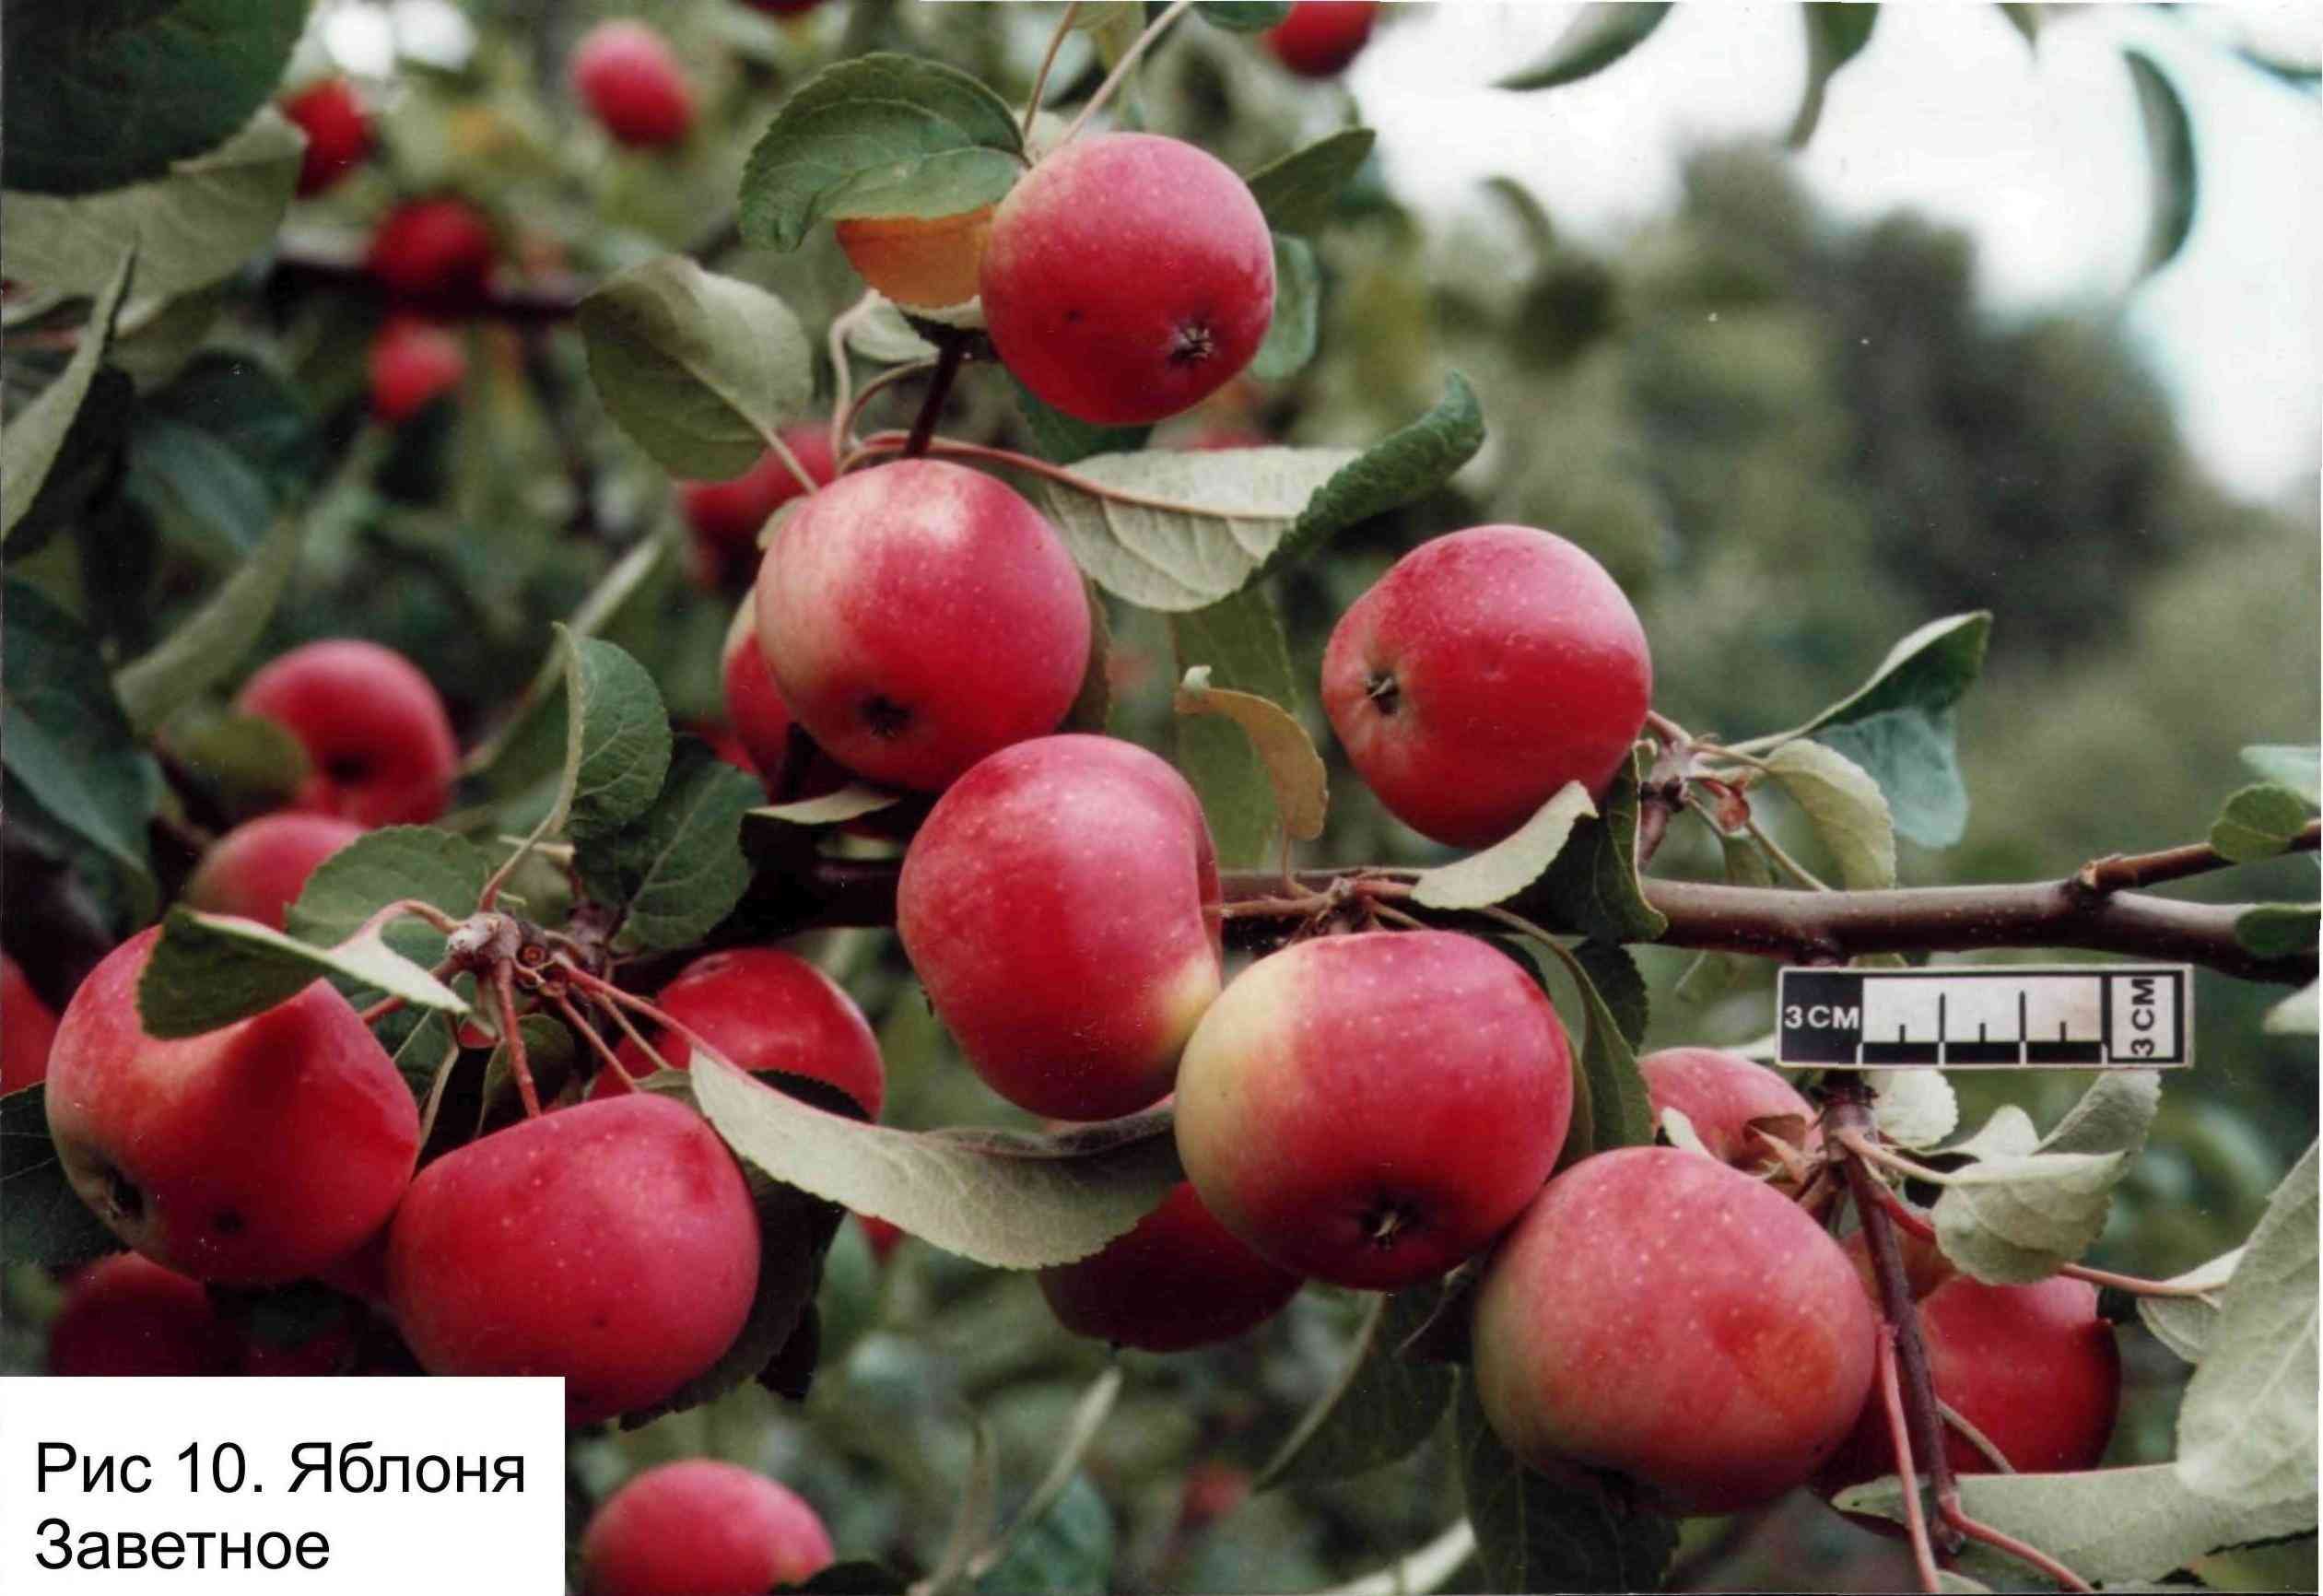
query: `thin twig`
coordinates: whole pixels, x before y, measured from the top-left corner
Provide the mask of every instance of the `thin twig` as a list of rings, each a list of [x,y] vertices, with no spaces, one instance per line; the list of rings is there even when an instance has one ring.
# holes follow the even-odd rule
[[[1149,46],[1190,8],[1194,0],[1173,0],[1172,4],[1139,36],[1067,129],[1058,143],[1059,149],[1076,137],[1090,119],[1109,99],[1132,71]]]
[[[1081,7],[1081,0],[1072,0],[1066,6],[1048,45],[1032,83],[1022,123],[1022,134],[1026,141],[1030,140],[1051,70],[1065,41],[1070,34]]]
[[[2072,879],[2087,891],[2099,894],[2148,886],[2210,873],[2236,864],[2205,841],[2140,855],[2112,855],[2084,863]],[[2286,851],[2315,851],[2323,841],[2323,821],[2310,821],[2287,843]]]
[[[611,1073],[623,1091],[635,1091],[639,1089],[613,1050],[567,996],[559,991],[549,994],[552,1003],[568,1025],[602,1061],[602,1073]]]
[[[1917,1474],[1907,1437],[1907,1418],[1901,1391],[1894,1326],[1882,1322],[1876,1343],[1879,1391],[1888,1422],[1895,1473],[1901,1486],[1907,1534],[1923,1591],[1939,1592],[1942,1586],[1934,1560]]]
[[[512,962],[503,960],[493,965],[491,983],[502,1033],[500,1042],[507,1049],[510,1069],[517,1084],[526,1118],[538,1118],[541,1109],[516,1012]]]
[[[902,452],[905,459],[917,458],[926,453],[937,422],[968,353],[968,342],[967,336],[953,336],[942,341],[931,381]]]
[[[2134,1296],[2214,1301],[2216,1288],[2147,1279],[2071,1262],[2062,1265],[2058,1273],[2102,1287],[2112,1287]],[[1880,1202],[1898,1226],[1923,1241],[1937,1242],[1935,1226],[1882,1182],[1875,1184]],[[1910,1178],[1943,1182],[1945,1177],[1871,1145],[1858,1145],[1861,1139],[1849,1132],[1841,1134],[1841,1142]]]
[[[866,382],[855,395],[842,423],[843,433],[851,436],[863,410],[872,397],[885,388],[935,370],[938,362],[934,357],[889,368]]]

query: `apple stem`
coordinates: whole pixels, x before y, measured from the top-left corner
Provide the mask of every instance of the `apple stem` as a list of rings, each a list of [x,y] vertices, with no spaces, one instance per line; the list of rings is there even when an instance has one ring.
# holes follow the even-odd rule
[[[867,288],[862,296],[845,311],[834,317],[827,331],[827,350],[834,374],[834,397],[829,430],[829,443],[834,461],[839,463],[838,474],[844,475],[850,458],[848,445],[854,411],[852,401],[852,375],[848,350],[848,338],[854,327],[876,309],[883,298],[876,289]]]
[[[610,1073],[623,1091],[637,1091],[638,1086],[604,1039],[563,992],[551,992],[551,1001],[569,1027],[601,1061],[603,1071]]]
[[[965,334],[944,338],[941,343],[933,378],[901,453],[906,459],[924,456],[933,437],[935,426],[968,352],[969,340]]]
[[[1190,8],[1194,0],[1173,0],[1172,4],[1141,33],[1066,130],[1055,147],[1062,148],[1077,136],[1095,113],[1106,104],[1152,43]]]
[[[656,1069],[668,1069],[673,1067],[656,1046],[643,1035],[622,1006],[600,1001],[600,1006],[613,1017],[627,1038],[636,1044]]]
[[[2006,1473],[2016,1473],[2014,1467],[1998,1447],[1964,1415],[1940,1399],[1938,1403],[1940,1415],[1946,1426],[1977,1450],[1993,1467],[1994,1472]]]
[[[1829,1134],[1841,1147],[1844,1170],[1873,1264],[1883,1320],[1890,1325],[1901,1370],[1910,1449],[1926,1460],[1929,1480],[1941,1504],[1954,1488],[1924,1340],[1891,1218],[1873,1189],[1881,1185],[1859,1147],[1868,1140],[1872,1121],[1869,1086],[1850,1079],[1835,1083],[1827,1113]],[[1946,1520],[1947,1530],[1936,1537],[1947,1554],[1958,1551],[1961,1532]]]
[[[851,436],[858,421],[871,398],[883,389],[934,370],[940,362],[933,357],[892,367],[866,382],[853,399],[839,427],[844,435]],[[835,445],[834,459],[840,457],[839,450]]]
[[[516,1009],[512,963],[498,962],[491,970],[491,984],[501,1031],[501,1038],[527,1118],[538,1118],[541,1110],[536,1090],[531,1073]]]
[[[1028,145],[1035,126],[1050,76],[1066,38],[1070,35],[1081,8],[1081,0],[1073,0],[1066,6],[1051,36],[1032,83],[1022,120],[1022,135]]]
[[[805,494],[812,494],[820,487],[790,447],[776,431],[769,430],[763,436],[768,449],[776,454]]]
[[[1959,1498],[1956,1484],[1938,1492],[1939,1509],[1945,1524],[1963,1535],[2025,1562],[2064,1590],[2092,1593],[2095,1589],[2069,1567],[2032,1545],[1977,1520],[1967,1514]]]
[[[562,966],[568,977],[609,1006],[633,1011],[686,1040],[694,1050],[723,1060],[723,1052],[693,1029],[649,1001],[627,992],[608,981],[567,964]],[[625,1027],[659,1067],[669,1067],[656,1050],[625,1024]]]
[[[1899,1380],[1894,1325],[1883,1320],[1875,1348],[1881,1396],[1888,1420],[1896,1473],[1901,1486],[1907,1534],[1924,1592],[1941,1591],[1942,1580],[1935,1565],[1910,1446],[1907,1442],[1907,1424]]]

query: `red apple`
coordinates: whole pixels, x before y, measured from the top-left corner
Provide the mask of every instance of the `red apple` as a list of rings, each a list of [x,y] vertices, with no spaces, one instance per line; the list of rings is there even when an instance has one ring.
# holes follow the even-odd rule
[[[663,147],[684,142],[695,120],[692,94],[675,52],[660,30],[632,17],[604,20],[582,35],[573,49],[569,72],[572,90],[617,142],[636,147]]]
[[[299,197],[310,197],[333,186],[370,153],[373,136],[369,115],[353,84],[344,77],[330,77],[317,81],[281,102],[281,112],[305,134],[306,144],[295,189]]]
[[[682,511],[695,536],[696,548],[711,585],[722,585],[728,579],[754,576],[760,561],[758,534],[776,510],[805,491],[783,460],[770,449],[744,475],[723,481],[680,481],[678,490]],[[780,437],[818,487],[831,483],[837,473],[827,426],[808,424],[781,429]]]
[[[936,792],[989,753],[1053,730],[1072,707],[1086,666],[1090,622],[1083,580],[1057,534],[1027,501],[996,478],[947,463],[914,458],[850,474],[809,497],[781,523],[761,566],[756,590],[758,637],[783,700],[833,758],[875,782]]]
[[[822,970],[793,955],[772,948],[737,948],[711,954],[690,962],[653,1000],[670,1017],[698,1033],[733,1064],[749,1073],[775,1071],[824,1082],[842,1091],[875,1121],[884,1103],[885,1071],[876,1039],[853,1000]],[[666,1064],[680,1071],[689,1066],[693,1044],[673,1030],[651,1039]],[[615,1056],[631,1077],[650,1075],[654,1064],[633,1041],[623,1040]],[[601,1074],[592,1096],[602,1097],[621,1091],[617,1084]]]
[[[445,706],[428,677],[405,657],[381,645],[349,638],[304,644],[279,656],[252,675],[237,698],[239,710],[280,722],[306,748],[312,769],[294,801],[298,809],[342,816],[368,827],[428,823],[444,814],[457,769],[458,752]]]
[[[1365,933],[1305,940],[1258,962],[1226,988],[1188,1044],[1178,1077],[1176,1135],[1187,1173],[1214,1215],[1260,1253],[1307,1276],[1361,1289],[1392,1290],[1439,1275],[1484,1245],[1531,1202],[1549,1175],[1564,1141],[1572,1108],[1572,1058],[1563,1026],[1538,985],[1508,956],[1483,940],[1444,931]]]
[[[2025,1286],[1991,1286],[1965,1275],[1953,1275],[1918,1302],[1918,1309],[1937,1400],[1958,1413],[2000,1452],[2018,1473],[2075,1473],[2096,1468],[2109,1443],[2118,1412],[2121,1374],[2119,1352],[2111,1326],[2098,1315],[2095,1286],[2061,1275]],[[1815,1490],[1825,1496],[1895,1471],[1894,1442],[1883,1402],[1875,1389],[1845,1443],[1815,1476]],[[1944,1449],[1955,1474],[1997,1472],[1981,1449],[1948,1426]]]
[[[285,927],[287,908],[296,901],[316,866],[365,832],[363,826],[327,815],[284,812],[260,816],[230,830],[208,850],[187,886],[184,900],[196,909],[252,919],[279,931]]]
[[[1799,1148],[1807,1144],[1817,1117],[1814,1109],[1779,1074],[1736,1052],[1708,1048],[1688,1047],[1658,1050],[1638,1060],[1656,1120],[1665,1109],[1675,1109],[1686,1117],[1705,1149],[1719,1160],[1747,1173],[1761,1174],[1782,1168],[1755,1132],[1761,1128]]]
[[[670,1097],[638,1092],[552,1111],[469,1143],[422,1169],[395,1215],[388,1243],[388,1297],[394,1318],[420,1365],[435,1375],[563,1375],[569,1424],[584,1426],[661,1402],[711,1366],[732,1345],[749,1315],[759,1271],[760,1231],[743,1171],[701,1116]]]
[[[732,732],[750,769],[771,792],[792,801],[824,795],[848,784],[851,774],[816,748],[801,778],[784,793],[792,720],[758,642],[756,601],[745,598],[735,614],[722,651],[722,680]]]
[[[1342,616],[1326,648],[1321,680],[1324,708],[1356,771],[1395,816],[1436,840],[1461,847],[1485,847],[1510,834],[1570,780],[1601,796],[1639,733],[1649,702],[1652,675],[1646,640],[1635,612],[1613,579],[1581,548],[1550,533],[1502,523],[1477,527],[1432,540],[1408,554]]]
[[[1836,1244],[1802,1211],[1769,1187],[1702,1155],[1672,1147],[1625,1147],[1584,1159],[1556,1178],[1496,1250],[1479,1285],[1472,1329],[1473,1375],[1482,1409],[1496,1434],[1521,1460],[1545,1471],[1574,1463],[1631,1476],[1661,1509],[1682,1515],[1732,1511],[1768,1501],[1806,1480],[1843,1440],[1872,1385],[1874,1319]]]
[[[898,304],[919,308],[944,308],[975,299],[979,292],[980,267],[996,207],[986,205],[968,212],[936,217],[898,217],[843,218],[834,224],[835,236],[843,252],[867,284]]]
[[[1238,1337],[1280,1311],[1304,1284],[1300,1276],[1270,1262],[1249,1249],[1212,1215],[1190,1182],[1182,1182],[1132,1228],[1090,1257],[1039,1272],[1038,1285],[1060,1323],[1075,1334],[1156,1353],[1172,1353]]]
[[[1378,9],[1377,0],[1296,0],[1284,21],[1262,35],[1267,46],[1285,68],[1296,75],[1314,79],[1337,76],[1360,53],[1371,34]]]
[[[483,215],[465,201],[452,196],[403,202],[384,217],[372,236],[367,259],[370,274],[393,294],[413,299],[461,303],[481,299],[497,252],[492,229]]]
[[[15,960],[0,954],[0,1094],[19,1090],[44,1080],[58,1024],[56,1015],[34,990]]]
[[[1196,146],[1159,135],[1122,133],[1081,138],[1046,156],[1003,199],[993,217],[980,276],[982,308],[991,340],[1008,369],[1044,402],[1075,417],[1105,426],[1154,422],[1192,406],[1244,369],[1258,350],[1272,320],[1275,288],[1272,236],[1242,178]]]
[[[47,1120],[64,1171],[83,1201],[133,1249],[175,1270],[206,1280],[258,1285],[310,1277],[348,1257],[385,1224],[409,1183],[417,1150],[417,1107],[393,1063],[345,997],[323,980],[253,1017],[194,1037],[162,1041],[146,1033],[136,1009],[136,989],[161,930],[154,926],[123,943],[93,969],[65,1009],[53,1051],[46,1097]]]
[[[238,1337],[217,1313],[203,1284],[132,1252],[101,1259],[73,1277],[49,1330],[47,1373],[58,1376],[223,1376],[236,1371]]]
[[[467,360],[463,340],[447,327],[417,317],[391,317],[374,337],[366,358],[372,413],[391,427],[410,418],[438,396],[455,392],[466,377]]]
[[[1090,1121],[1134,1112],[1167,1095],[1181,1050],[1220,989],[1219,889],[1214,852],[1197,797],[1174,768],[1139,746],[1097,735],[1065,734],[1018,744],[978,763],[940,798],[909,845],[898,879],[897,923],[907,953],[935,1009],[983,1080],[1009,1101],[1051,1118]]]
[[[835,1555],[827,1531],[813,1508],[783,1485],[735,1464],[708,1460],[688,1460],[652,1467],[633,1477],[597,1508],[581,1539],[581,1555],[584,1596],[744,1596],[804,1582],[833,1563]]]

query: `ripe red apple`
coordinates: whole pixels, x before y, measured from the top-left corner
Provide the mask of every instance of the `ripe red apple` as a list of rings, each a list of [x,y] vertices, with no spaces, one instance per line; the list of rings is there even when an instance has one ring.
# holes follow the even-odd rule
[[[15,960],[0,954],[0,1094],[19,1090],[44,1080],[58,1024],[56,1015],[34,990]]]
[[[72,1278],[49,1332],[47,1373],[57,1376],[222,1376],[236,1372],[238,1338],[218,1314],[202,1284],[132,1252],[111,1256],[94,1262]]]
[[[481,298],[496,254],[493,231],[484,216],[465,201],[447,196],[406,201],[391,211],[373,233],[367,259],[369,272],[392,294],[413,299],[462,303]]]
[[[373,135],[369,115],[353,84],[342,76],[321,79],[281,102],[281,112],[305,134],[306,144],[296,185],[296,195],[308,198],[333,186],[370,153]]]
[[[1304,1275],[1361,1289],[1391,1290],[1438,1275],[1484,1246],[1531,1202],[1549,1175],[1564,1141],[1572,1108],[1572,1058],[1564,1028],[1542,990],[1511,959],[1485,942],[1455,933],[1371,932],[1305,940],[1259,961],[1226,987],[1187,1046],[1178,1076],[1176,1135],[1187,1172],[1213,1214],[1258,1252]]]
[[[732,731],[750,768],[772,792],[795,800],[825,795],[849,783],[850,774],[818,748],[789,794],[780,792],[787,773],[792,720],[758,642],[756,601],[745,598],[735,614],[722,651],[722,682]]]
[[[1767,1501],[1806,1480],[1844,1438],[1872,1384],[1874,1320],[1839,1247],[1801,1210],[1768,1186],[1690,1150],[1630,1146],[1586,1158],[1555,1179],[1496,1250],[1478,1288],[1472,1331],[1475,1389],[1490,1426],[1518,1457],[1539,1469],[1574,1463],[1628,1474],[1665,1510],[1684,1515],[1731,1511]]]
[[[1378,8],[1377,0],[1296,0],[1285,20],[1261,36],[1271,51],[1286,69],[1298,76],[1316,79],[1337,76],[1360,53],[1372,32]]]
[[[897,927],[933,1004],[982,1079],[1009,1101],[1051,1118],[1090,1121],[1133,1112],[1167,1096],[1181,1050],[1220,990],[1219,886],[1214,849],[1197,796],[1168,763],[1134,745],[1099,736],[1070,733],[1015,745],[978,763],[939,799],[909,846],[898,878]]]
[[[744,475],[722,481],[682,481],[677,485],[682,511],[693,534],[698,556],[711,586],[755,575],[760,560],[757,540],[762,528],[777,509],[805,492],[782,459],[770,449]],[[837,474],[827,426],[806,424],[782,429],[779,436],[818,486],[829,484]]]
[[[699,1114],[667,1096],[634,1093],[555,1110],[480,1138],[422,1169],[394,1216],[388,1245],[388,1298],[397,1323],[422,1367],[447,1375],[562,1375],[566,1379],[568,1423],[584,1426],[661,1402],[722,1356],[745,1323],[757,1283],[760,1231],[744,1175],[724,1144]]]
[[[1936,1395],[1993,1444],[2019,1473],[2072,1473],[2096,1468],[2108,1446],[2118,1413],[2121,1360],[2112,1328],[2098,1313],[2095,1286],[2061,1275],[2025,1286],[1991,1286],[1963,1274],[1951,1277],[1918,1303]],[[1874,1391],[1843,1446],[1815,1476],[1814,1488],[1826,1498],[1846,1488],[1895,1472],[1894,1440],[1883,1401]],[[1992,1473],[1996,1467],[1974,1444],[1947,1426],[1945,1449],[1954,1473]]]
[[[1238,1337],[1281,1311],[1304,1283],[1299,1275],[1274,1265],[1252,1251],[1212,1215],[1190,1182],[1181,1182],[1133,1227],[1088,1258],[1039,1272],[1039,1287],[1060,1323],[1075,1334],[1157,1353],[1178,1352]]]
[[[1472,528],[1427,542],[1407,555],[1341,616],[1325,651],[1321,682],[1324,708],[1357,773],[1395,816],[1436,840],[1461,847],[1485,847],[1511,833],[1569,781],[1578,781],[1600,797],[1636,740],[1650,705],[1651,672],[1647,641],[1635,612],[1615,582],[1587,552],[1551,533],[1499,523]]]
[[[843,218],[834,224],[835,236],[843,252],[867,284],[898,304],[919,308],[944,308],[977,298],[983,255],[996,207],[987,205],[957,215],[926,218],[911,217]]]
[[[659,1465],[636,1475],[600,1505],[584,1532],[580,1551],[585,1596],[739,1596],[804,1582],[835,1561],[828,1532],[814,1508],[784,1485],[729,1462],[697,1459]]]
[[[737,948],[711,954],[690,962],[653,1000],[672,1018],[698,1033],[733,1064],[748,1073],[777,1071],[825,1082],[843,1092],[875,1121],[884,1103],[885,1071],[876,1039],[857,1005],[827,974],[803,959],[775,948]],[[691,1063],[692,1043],[673,1030],[650,1039],[670,1067],[684,1070]],[[628,1074],[639,1079],[652,1073],[653,1064],[634,1041],[623,1040],[615,1056]],[[618,1084],[601,1074],[591,1095],[600,1097],[621,1091]]]
[[[236,699],[239,710],[282,723],[304,747],[313,767],[293,803],[298,809],[342,816],[368,827],[428,823],[444,813],[457,768],[458,752],[445,706],[428,677],[405,657],[377,643],[336,638],[305,644],[278,656],[252,675]]]
[[[1057,534],[1027,501],[996,478],[947,463],[913,458],[851,474],[809,497],[783,521],[763,560],[756,589],[758,638],[784,702],[836,760],[876,782],[937,792],[988,753],[1053,730],[1072,707],[1087,663],[1090,619],[1083,580]]]
[[[1243,370],[1258,350],[1273,317],[1275,287],[1272,234],[1246,183],[1226,165],[1190,143],[1154,135],[1121,133],[1079,139],[1046,156],[1003,200],[993,217],[979,279],[991,339],[1009,370],[1044,402],[1082,420],[1106,425],[1146,424],[1188,409]]]
[[[1797,1147],[1805,1147],[1816,1121],[1815,1109],[1779,1074],[1738,1053],[1711,1048],[1685,1047],[1658,1050],[1638,1060],[1656,1120],[1665,1109],[1675,1109],[1686,1116],[1706,1150],[1731,1167],[1754,1175],[1781,1168],[1754,1128],[1759,1127]]]
[[[439,396],[456,391],[466,376],[467,361],[463,340],[449,328],[418,317],[392,317],[373,337],[367,358],[371,410],[379,419],[392,426],[408,419]]]
[[[695,112],[692,94],[675,52],[660,30],[635,18],[617,18],[599,23],[581,37],[570,57],[569,74],[572,90],[617,142],[636,147],[662,147],[682,143],[691,129]]]
[[[311,873],[327,858],[366,832],[363,826],[328,815],[284,812],[259,816],[230,830],[208,850],[187,886],[184,900],[196,909],[252,919],[279,931],[284,928],[288,906],[297,900]]]
[[[345,997],[323,980],[255,1016],[196,1037],[162,1041],[146,1033],[136,1009],[136,988],[161,929],[155,926],[131,938],[97,965],[68,1004],[57,1032],[47,1085],[47,1121],[65,1171],[81,1199],[132,1248],[160,1263],[204,1280],[255,1284],[307,1278],[348,1257],[386,1223],[409,1183],[417,1150],[417,1107],[393,1063]]]

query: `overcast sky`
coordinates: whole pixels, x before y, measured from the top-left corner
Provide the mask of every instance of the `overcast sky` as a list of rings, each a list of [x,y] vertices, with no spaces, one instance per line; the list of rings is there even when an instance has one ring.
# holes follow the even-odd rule
[[[2258,498],[2316,489],[2323,402],[2323,295],[2318,294],[2317,178],[2323,174],[2323,105],[2231,58],[2212,35],[2244,19],[2311,56],[2323,10],[2310,4],[2239,6],[2192,25],[2128,6],[2076,6],[2045,31],[2036,53],[1991,5],[1883,5],[1871,44],[1836,79],[1801,170],[1827,206],[1856,217],[1907,206],[1963,227],[1976,238],[1987,300],[2002,314],[2055,307],[2118,311],[2173,393],[2192,444],[2228,487]],[[1744,3],[1681,5],[1639,50],[1591,80],[1527,95],[1482,88],[1543,53],[1577,8],[1574,5],[1403,5],[1349,75],[1366,120],[1378,127],[1397,191],[1442,207],[1461,204],[1470,182],[1505,171],[1533,187],[1563,228],[1603,239],[1674,204],[1680,158],[1692,142],[1752,134],[1779,135],[1794,115],[1805,72],[1796,6]],[[2133,41],[2165,66],[2190,107],[2201,186],[2195,231],[2173,265],[2132,291],[2150,204],[2144,147],[2121,45]]]

